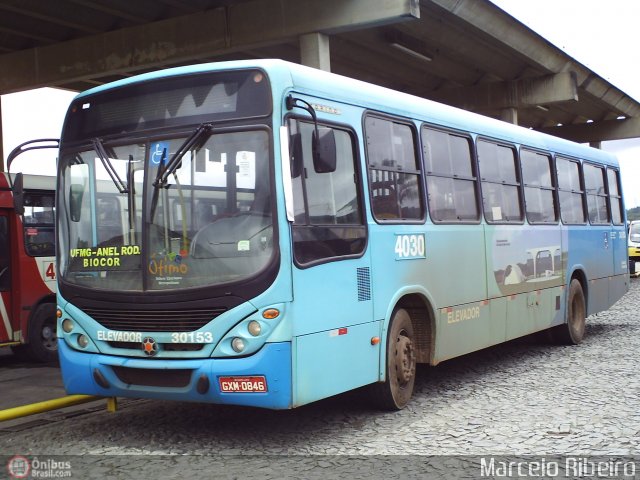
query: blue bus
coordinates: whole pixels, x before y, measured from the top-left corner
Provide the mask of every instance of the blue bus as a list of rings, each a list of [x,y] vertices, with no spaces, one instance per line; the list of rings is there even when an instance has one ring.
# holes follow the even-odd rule
[[[411,399],[418,362],[430,365],[545,329],[556,342],[580,344],[588,315],[608,308],[628,291],[627,240],[619,167],[614,156],[588,147],[388,89],[279,60],[257,60],[214,63],[153,72],[95,88],[78,95],[70,105],[63,128],[59,155],[57,210],[58,330],[61,372],[67,393],[179,400],[289,409],[360,387],[370,388],[369,397],[384,409],[402,409]]]

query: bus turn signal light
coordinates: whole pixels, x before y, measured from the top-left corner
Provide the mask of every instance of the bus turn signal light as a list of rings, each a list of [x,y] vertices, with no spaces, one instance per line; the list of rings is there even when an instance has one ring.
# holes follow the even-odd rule
[[[378,345],[380,342],[380,338],[376,336],[371,338],[371,345]]]
[[[277,318],[280,314],[279,310],[274,308],[270,308],[266,310],[262,313],[263,318],[264,318],[269,320]]]

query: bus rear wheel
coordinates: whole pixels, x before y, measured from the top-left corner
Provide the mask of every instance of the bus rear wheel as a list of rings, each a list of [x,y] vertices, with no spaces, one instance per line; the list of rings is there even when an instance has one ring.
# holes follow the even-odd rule
[[[552,340],[558,343],[568,345],[576,345],[582,342],[585,334],[586,318],[586,305],[584,293],[580,282],[575,278],[570,281],[567,303],[566,314],[566,323],[553,328],[550,332]]]
[[[374,401],[380,408],[387,410],[399,410],[404,408],[411,399],[415,382],[416,368],[416,358],[414,332],[410,316],[405,309],[399,309],[394,312],[391,322],[387,339],[386,370],[386,378],[384,382],[373,384],[371,393]]]

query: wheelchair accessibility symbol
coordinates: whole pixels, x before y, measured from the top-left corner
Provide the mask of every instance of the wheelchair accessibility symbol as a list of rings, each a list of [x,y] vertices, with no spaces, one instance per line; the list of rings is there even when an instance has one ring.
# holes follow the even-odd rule
[[[169,148],[169,142],[156,142],[151,144],[149,160],[151,165],[157,166],[162,163],[166,165]]]

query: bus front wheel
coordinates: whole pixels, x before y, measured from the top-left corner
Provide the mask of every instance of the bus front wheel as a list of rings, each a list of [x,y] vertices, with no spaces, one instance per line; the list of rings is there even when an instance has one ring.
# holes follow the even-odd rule
[[[52,362],[57,360],[56,312],[54,303],[45,303],[38,306],[34,312],[31,318],[28,329],[28,342],[25,353],[33,360],[40,362]]]
[[[405,407],[411,399],[415,382],[416,366],[415,340],[413,326],[408,312],[403,309],[399,309],[394,312],[387,337],[386,368],[386,378],[384,382],[372,384],[372,397],[378,406],[386,410],[399,410]]]
[[[586,315],[586,305],[585,298],[581,283],[577,279],[573,278],[570,283],[567,302],[566,315],[566,323],[555,327],[551,331],[551,339],[557,343],[569,345],[576,345],[582,342],[585,333]]]

